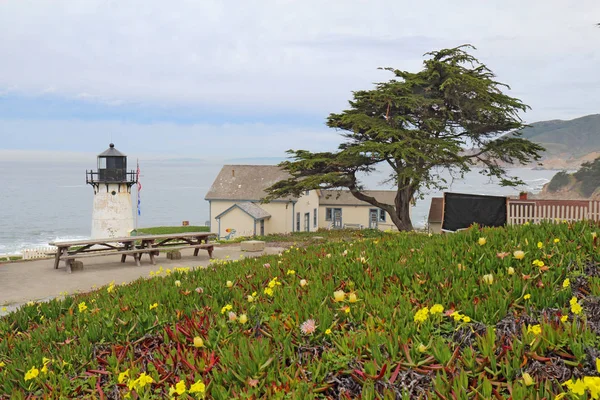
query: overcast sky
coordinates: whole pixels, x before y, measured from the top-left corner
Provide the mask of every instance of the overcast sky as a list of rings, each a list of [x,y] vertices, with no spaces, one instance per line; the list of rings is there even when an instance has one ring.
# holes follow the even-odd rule
[[[206,158],[282,156],[285,149],[334,150],[338,142],[338,134],[323,124],[328,113],[344,110],[352,90],[369,89],[373,82],[388,80],[390,74],[376,69],[384,65],[407,70],[420,69],[424,52],[469,43],[477,47],[476,56],[513,88],[510,93],[533,107],[523,118],[528,122],[550,119],[568,119],[600,112],[600,27],[600,0],[557,1],[553,0],[455,0],[451,1],[351,0],[242,1],[212,0],[0,0],[0,158],[26,150],[97,153],[103,151],[111,139],[126,153],[154,157],[176,156]]]

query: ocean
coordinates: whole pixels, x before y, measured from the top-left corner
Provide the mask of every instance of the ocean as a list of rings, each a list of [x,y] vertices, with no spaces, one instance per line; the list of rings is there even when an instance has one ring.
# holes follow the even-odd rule
[[[95,160],[85,163],[63,161],[41,162],[10,162],[0,160],[0,254],[17,254],[23,249],[45,246],[51,241],[89,238],[91,228],[93,189],[85,184],[85,170],[94,169]],[[138,221],[138,227],[180,225],[185,220],[194,225],[205,225],[209,217],[209,206],[204,197],[223,164],[198,161],[141,161],[140,163],[143,188],[141,194],[141,215]],[[449,191],[467,193],[497,195],[516,195],[521,190],[537,192],[557,171],[522,169],[512,169],[511,173],[526,181],[526,186],[517,189],[501,187],[480,174],[475,170],[466,175],[465,179],[453,181]],[[418,227],[424,227],[432,196],[440,196],[441,192],[430,192],[413,207],[413,224]],[[384,171],[362,178],[367,189],[391,189],[382,184],[388,173]]]

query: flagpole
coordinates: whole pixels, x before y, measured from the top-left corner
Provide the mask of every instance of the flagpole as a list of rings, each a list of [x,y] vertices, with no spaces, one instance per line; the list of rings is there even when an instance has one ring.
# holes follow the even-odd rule
[[[140,212],[140,194],[139,177],[140,173],[139,163],[139,159],[136,159],[137,164],[136,177],[137,200],[136,217],[136,219],[135,228],[137,232],[138,226],[138,220]]]

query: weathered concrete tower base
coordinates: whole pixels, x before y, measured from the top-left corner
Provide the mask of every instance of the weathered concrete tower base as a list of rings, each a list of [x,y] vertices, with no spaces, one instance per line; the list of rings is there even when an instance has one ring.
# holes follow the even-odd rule
[[[100,238],[123,237],[129,236],[130,231],[134,229],[134,222],[131,191],[127,184],[107,184],[105,185],[100,185],[94,195],[93,205],[92,228],[91,235],[92,239]]]

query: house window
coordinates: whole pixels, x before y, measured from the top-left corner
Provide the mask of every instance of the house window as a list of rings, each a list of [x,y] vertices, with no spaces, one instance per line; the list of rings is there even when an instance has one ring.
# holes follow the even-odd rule
[[[333,218],[333,208],[326,208],[326,212],[325,219],[327,221],[331,221]]]
[[[385,210],[381,209],[379,209],[379,222],[386,222],[386,214]]]
[[[300,217],[301,213],[300,215],[299,211],[296,215],[296,231],[299,232],[301,228],[301,224]]]
[[[313,213],[313,226],[316,228],[318,224],[317,217],[317,208],[314,208]]]

